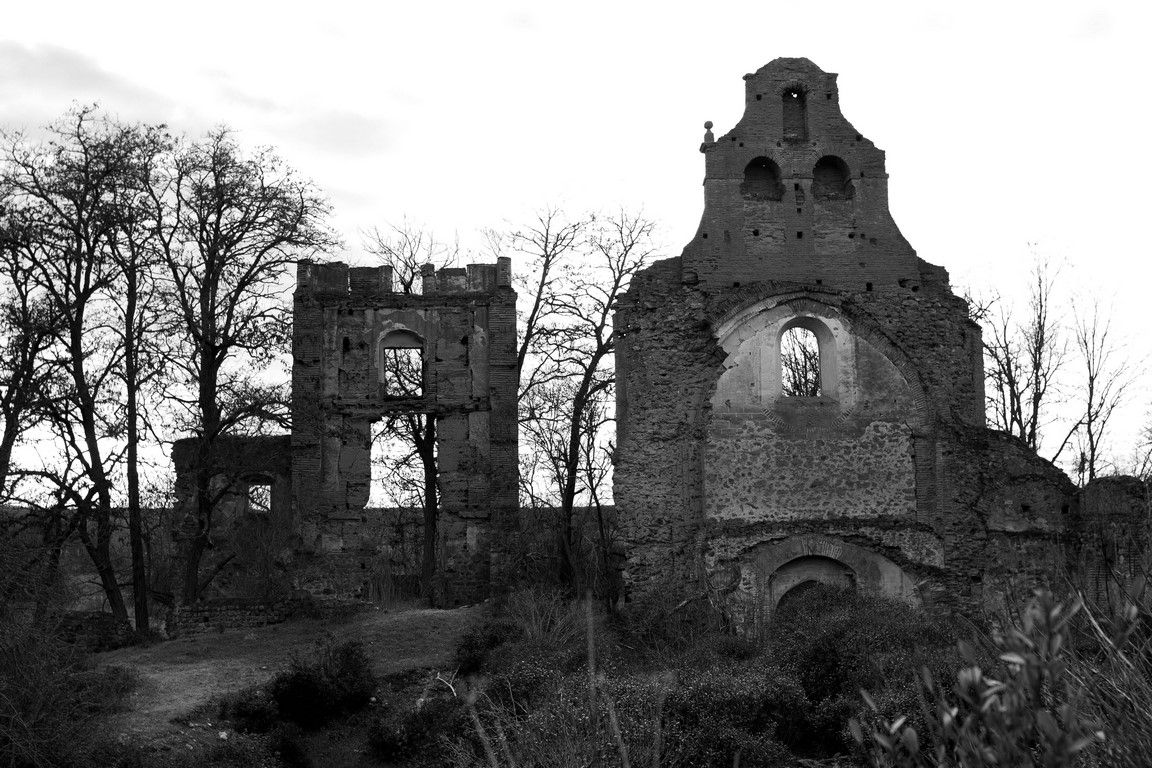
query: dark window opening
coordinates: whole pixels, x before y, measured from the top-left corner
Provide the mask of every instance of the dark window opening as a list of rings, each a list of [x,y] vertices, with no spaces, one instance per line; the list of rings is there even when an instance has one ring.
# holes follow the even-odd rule
[[[419,336],[410,331],[394,331],[387,334],[380,342],[379,357],[379,379],[384,388],[384,394],[389,397],[419,397],[423,395],[424,368],[423,341]]]
[[[783,187],[780,180],[780,169],[771,159],[764,157],[758,157],[751,161],[744,170],[744,180],[741,186],[741,193],[746,199],[780,201],[783,195]]]
[[[812,191],[815,197],[820,200],[848,200],[854,196],[854,188],[851,182],[848,167],[840,158],[833,156],[825,156],[818,161],[813,170],[813,180]]]
[[[785,140],[794,141],[803,141],[808,139],[806,112],[806,94],[799,88],[790,88],[782,94],[783,108],[783,135]]]
[[[783,332],[780,341],[782,395],[789,397],[816,397],[821,395],[820,380],[820,352],[818,340],[814,332],[804,327],[792,327]]]

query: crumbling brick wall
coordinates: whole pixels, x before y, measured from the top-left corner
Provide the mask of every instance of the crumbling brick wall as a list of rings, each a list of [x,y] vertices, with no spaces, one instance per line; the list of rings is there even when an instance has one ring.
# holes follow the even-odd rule
[[[679,257],[656,263],[638,276],[617,308],[618,436],[614,490],[628,559],[626,576],[634,599],[668,588],[717,590],[736,608],[766,615],[800,573],[830,579],[843,572],[859,588],[920,600],[973,604],[986,599],[986,577],[1005,554],[1050,562],[1059,555],[1053,529],[1067,512],[1072,490],[1064,476],[1033,454],[992,436],[985,428],[981,330],[969,317],[966,302],[950,293],[946,271],[917,257],[888,212],[884,155],[840,114],[835,78],[804,59],[777,59],[746,78],[746,113],[731,131],[717,139],[706,125],[704,211],[697,233]],[[793,326],[809,328],[820,340],[821,395],[788,397],[781,390],[780,338]]]

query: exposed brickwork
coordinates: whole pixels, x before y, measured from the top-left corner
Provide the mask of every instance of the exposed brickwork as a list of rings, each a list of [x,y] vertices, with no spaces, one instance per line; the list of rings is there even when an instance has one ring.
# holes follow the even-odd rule
[[[862,589],[957,605],[972,604],[1054,573],[1060,554],[1058,536],[1074,496],[1066,477],[1017,443],[985,430],[980,330],[948,285],[947,272],[918,258],[888,213],[884,155],[840,114],[835,79],[805,59],[779,59],[746,77],[746,114],[727,135],[705,138],[705,207],[699,229],[680,257],[657,263],[637,277],[618,309],[619,432],[615,484],[621,531],[628,553],[627,578],[634,600],[670,585],[687,590],[709,583],[743,613],[769,614],[786,584],[846,578]],[[795,324],[810,329],[820,342],[821,396],[785,397],[780,384],[780,335]]]

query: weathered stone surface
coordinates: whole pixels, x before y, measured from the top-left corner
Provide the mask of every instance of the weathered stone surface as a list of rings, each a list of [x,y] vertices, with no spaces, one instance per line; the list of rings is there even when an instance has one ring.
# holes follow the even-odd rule
[[[742,616],[767,616],[788,589],[815,579],[910,599],[969,606],[1055,575],[1061,556],[1058,538],[1075,497],[1066,476],[1015,441],[985,429],[980,329],[969,317],[966,302],[950,293],[947,272],[918,258],[888,213],[884,155],[840,114],[835,78],[804,59],[777,59],[746,78],[746,114],[729,133],[705,143],[705,206],[699,229],[680,257],[659,262],[638,276],[617,309],[620,426],[614,491],[627,555],[626,580],[634,600],[664,589],[696,590],[703,580]],[[781,384],[781,334],[796,325],[811,331],[819,342],[820,396],[785,397]]]

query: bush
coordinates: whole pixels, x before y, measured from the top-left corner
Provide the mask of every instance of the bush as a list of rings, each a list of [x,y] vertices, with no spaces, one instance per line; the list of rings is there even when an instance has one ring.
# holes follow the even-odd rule
[[[951,675],[959,665],[954,648],[955,635],[951,627],[924,612],[899,601],[816,584],[780,606],[768,630],[768,643],[776,658],[793,669],[810,705],[795,713],[780,735],[796,751],[812,755],[827,755],[854,748],[847,726],[851,717],[861,715],[863,708],[858,692],[865,688],[875,692],[874,701],[889,718],[901,712],[916,711],[914,671],[927,664],[936,674]]]
[[[79,651],[40,626],[20,620],[0,621],[0,723],[0,763],[15,768],[62,765],[81,766],[90,764],[100,733],[101,720],[118,708],[137,683],[136,674],[123,668],[89,669]]]
[[[224,700],[220,708],[219,717],[231,721],[236,730],[243,733],[266,733],[274,729],[280,721],[280,713],[278,705],[266,687],[246,689]]]
[[[517,623],[507,618],[491,618],[471,625],[465,632],[455,653],[456,662],[459,675],[471,675],[480,671],[493,650],[506,642],[517,639],[522,636],[522,631]]]
[[[920,680],[925,727],[919,730],[901,718],[890,724],[881,721],[866,740],[861,724],[853,722],[853,737],[866,752],[871,765],[899,768],[934,768],[940,765],[995,765],[1054,768],[1084,765],[1082,752],[1104,737],[1097,724],[1084,714],[1077,682],[1068,671],[1069,623],[1080,609],[1079,602],[1066,609],[1048,592],[1040,592],[1030,604],[1019,627],[998,640],[1000,653],[996,680],[985,675],[973,650],[962,643],[959,650],[969,666],[959,672],[950,691],[937,687],[931,674],[925,669]],[[878,716],[878,707],[865,695],[873,716]]]
[[[307,729],[318,728],[342,713],[356,711],[367,704],[377,684],[370,662],[360,643],[353,641],[336,646],[330,637],[319,642],[315,660],[309,662],[295,657],[288,671],[277,676],[268,688],[281,718]]]
[[[278,756],[282,764],[287,768],[312,768],[313,762],[308,756],[305,735],[300,727],[292,724],[281,724],[272,734],[269,746]]]
[[[777,738],[777,728],[788,723],[795,712],[804,710],[808,703],[799,683],[785,670],[761,662],[738,665],[728,664],[683,672],[680,684],[669,693],[666,707],[670,742],[675,743],[675,752],[684,764],[695,766],[728,766],[733,764],[734,756],[739,753],[741,766],[777,766],[791,757],[789,750]]]
[[[370,753],[377,759],[386,762],[412,762],[419,758],[419,763],[430,765],[443,765],[450,741],[454,738],[470,732],[472,726],[460,701],[454,698],[434,698],[421,702],[415,709],[405,710],[391,708],[370,726],[368,740]]]

